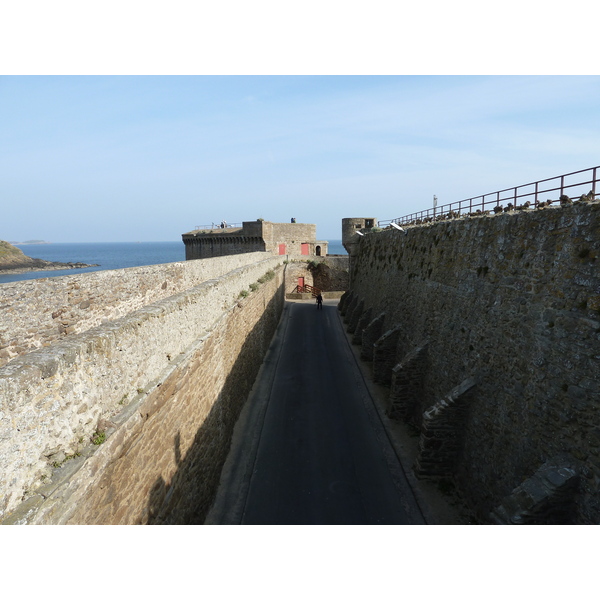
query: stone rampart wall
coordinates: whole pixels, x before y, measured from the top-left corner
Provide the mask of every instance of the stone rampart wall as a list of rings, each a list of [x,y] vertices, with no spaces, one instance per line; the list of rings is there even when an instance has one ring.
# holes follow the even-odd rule
[[[337,291],[346,291],[349,287],[349,256],[342,256],[336,257],[329,256],[325,257],[315,257],[311,259],[318,266],[312,270],[314,286],[326,291],[336,290]]]
[[[390,415],[400,415],[421,429],[421,457],[414,469],[422,476],[450,477],[484,523],[494,508],[546,464],[578,464],[578,483],[569,517],[576,523],[600,523],[600,202],[529,211],[441,222],[408,228],[407,235],[392,229],[362,237],[352,261],[351,293],[342,299],[341,308],[350,323],[362,323],[354,338],[359,342],[375,337],[374,350],[363,349],[362,355],[377,362],[373,371],[391,387]],[[369,310],[371,324],[359,318]]]
[[[261,254],[257,260],[139,309],[127,315],[15,359],[0,369],[0,520],[17,523],[102,523],[201,522],[218,482],[219,471],[228,449],[230,432],[250,388],[279,319],[284,297],[282,259]]]
[[[301,243],[307,243],[316,241],[316,225],[312,224],[296,223],[275,223],[265,222],[263,225],[263,232],[264,238],[267,243],[267,249],[277,253],[279,243],[286,243],[286,254],[293,255],[301,255]]]
[[[229,234],[220,236],[218,235],[205,234],[194,237],[188,236],[184,237],[185,248],[186,252],[186,260],[205,259],[216,257],[265,251],[265,242],[259,237],[252,237],[241,235],[233,235]]]
[[[331,257],[318,257],[314,256],[306,259],[301,259],[295,258],[290,260],[286,270],[286,291],[291,294],[298,284],[298,278],[303,277],[305,285],[310,285],[318,288],[325,292],[334,291],[344,291],[348,289],[349,281],[349,256]]]
[[[95,272],[9,283],[0,285],[0,367],[8,363],[11,359],[35,349],[46,347],[58,340],[116,319],[155,301],[162,299],[243,266],[260,260],[265,254],[255,252],[208,259],[200,261],[188,261],[124,269]]]

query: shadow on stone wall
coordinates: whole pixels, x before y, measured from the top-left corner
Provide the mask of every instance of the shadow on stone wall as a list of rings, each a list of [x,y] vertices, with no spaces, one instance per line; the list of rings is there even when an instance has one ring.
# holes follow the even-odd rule
[[[308,262],[308,269],[311,273],[314,281],[313,285],[323,291],[344,291],[348,289],[349,285],[349,277],[348,260],[343,257],[335,259],[324,258]]]
[[[139,524],[203,524],[217,491],[221,472],[229,450],[234,427],[243,406],[249,394],[278,324],[283,306],[282,296],[283,288],[270,301],[261,317],[247,337],[236,360],[227,377],[217,399],[196,435],[192,444],[184,457],[181,453],[181,439],[179,431],[174,437],[172,447],[177,467],[169,486],[161,476],[157,479],[151,489],[146,510],[139,520]],[[229,322],[228,328],[235,325]]]

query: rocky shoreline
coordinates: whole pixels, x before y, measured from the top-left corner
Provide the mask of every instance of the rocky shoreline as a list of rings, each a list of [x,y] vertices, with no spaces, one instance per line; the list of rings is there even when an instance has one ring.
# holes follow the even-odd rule
[[[0,240],[0,275],[8,275],[44,271],[51,271],[92,267],[101,266],[97,264],[87,264],[78,262],[74,263],[70,262],[66,263],[49,261],[42,259],[27,256],[19,249],[8,242]]]
[[[99,264],[71,263],[64,263],[47,261],[40,259],[32,259],[32,262],[19,263],[3,264],[0,263],[0,275],[6,275],[42,271],[49,271],[84,268],[100,266]]]

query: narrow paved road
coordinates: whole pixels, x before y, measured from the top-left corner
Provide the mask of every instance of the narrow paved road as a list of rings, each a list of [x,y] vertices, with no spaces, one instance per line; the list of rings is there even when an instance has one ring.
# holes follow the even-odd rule
[[[206,524],[422,524],[423,520],[401,467],[376,412],[343,330],[336,301],[325,301],[322,311],[313,302],[286,302],[281,322],[255,386],[238,424],[215,504],[207,519]]]

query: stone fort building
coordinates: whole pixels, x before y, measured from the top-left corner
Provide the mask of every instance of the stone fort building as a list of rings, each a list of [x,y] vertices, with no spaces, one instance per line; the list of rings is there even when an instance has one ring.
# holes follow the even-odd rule
[[[242,222],[242,227],[233,227],[198,229],[185,233],[182,237],[186,252],[186,260],[209,258],[251,252],[268,252],[275,255],[286,255],[294,257],[307,256],[326,256],[328,251],[328,241],[316,241],[316,225],[299,223],[275,223],[262,220]]]

